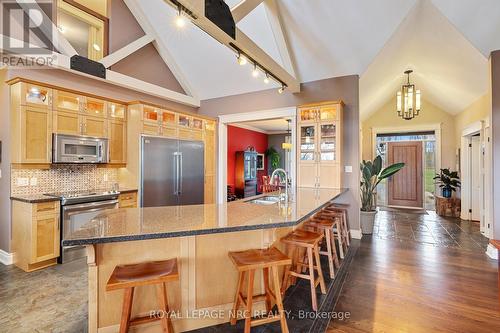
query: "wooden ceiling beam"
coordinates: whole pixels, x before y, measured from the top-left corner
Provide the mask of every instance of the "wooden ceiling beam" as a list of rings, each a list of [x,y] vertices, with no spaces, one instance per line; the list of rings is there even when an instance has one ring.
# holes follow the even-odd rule
[[[281,16],[277,5],[276,0],[265,0],[264,3],[265,5],[266,15],[270,24],[279,53],[282,60],[283,65],[288,72],[298,79],[299,79],[294,60],[291,54],[288,42],[283,27]]]
[[[240,2],[232,8],[231,7],[231,11],[235,24],[239,22],[251,12],[259,5],[265,0],[243,0]]]
[[[153,37],[153,44],[161,57],[167,66],[173,74],[185,92],[187,94],[197,99],[199,99],[195,90],[186,77],[170,52],[167,45],[162,41],[155,28],[150,23],[138,2],[140,0],[124,0],[125,3],[146,35]]]

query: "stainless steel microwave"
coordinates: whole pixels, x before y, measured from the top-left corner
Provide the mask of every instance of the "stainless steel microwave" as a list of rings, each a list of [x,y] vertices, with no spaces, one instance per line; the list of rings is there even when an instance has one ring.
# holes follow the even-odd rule
[[[53,163],[109,163],[108,139],[104,138],[97,138],[81,136],[77,136],[57,134],[53,134]]]

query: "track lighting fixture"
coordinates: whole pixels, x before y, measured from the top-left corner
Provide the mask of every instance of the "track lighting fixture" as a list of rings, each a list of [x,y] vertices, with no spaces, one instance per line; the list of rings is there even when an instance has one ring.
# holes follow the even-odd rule
[[[281,94],[284,92],[285,88],[286,88],[284,84],[281,84],[283,85],[279,88],[278,93]]]
[[[269,76],[267,72],[266,73],[266,77],[264,79],[264,83],[267,84],[271,81],[269,81]]]

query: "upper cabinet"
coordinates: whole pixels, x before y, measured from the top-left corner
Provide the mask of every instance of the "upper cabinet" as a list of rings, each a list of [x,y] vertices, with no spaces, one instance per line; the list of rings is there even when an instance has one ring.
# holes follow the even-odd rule
[[[48,109],[52,108],[52,89],[39,85],[30,83],[20,82],[11,91],[12,96],[16,99],[16,103],[20,105],[28,106],[32,107]]]
[[[303,106],[298,109],[298,135],[297,139],[298,147],[298,154],[297,158],[298,162],[298,182],[299,186],[308,187],[333,188],[338,188],[342,187],[342,122],[343,102],[328,102]]]
[[[95,137],[108,138],[110,146],[110,164],[126,164],[126,150],[127,144],[126,131],[127,109],[126,104],[55,87],[50,87],[20,79],[15,79],[10,82],[11,101],[12,157],[12,164],[50,164],[52,160],[52,133],[72,135],[81,135]]]

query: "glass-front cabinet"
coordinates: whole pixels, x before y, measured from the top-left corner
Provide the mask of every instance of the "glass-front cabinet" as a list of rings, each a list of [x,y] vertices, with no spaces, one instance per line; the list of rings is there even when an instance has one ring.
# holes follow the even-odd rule
[[[300,125],[300,161],[311,161],[313,162],[316,158],[316,125]]]
[[[88,114],[90,116],[106,117],[106,101],[94,98],[86,97],[84,101],[83,108],[84,113]]]
[[[336,127],[337,127],[335,123],[330,123],[328,124],[320,124],[320,132],[319,155],[321,161],[336,161]]]
[[[54,108],[60,111],[80,112],[82,107],[82,103],[83,97],[77,94],[64,91],[58,90],[54,92]]]
[[[341,145],[342,114],[343,106],[343,102],[328,102],[300,107],[298,110],[298,169],[298,185],[303,187],[330,188],[337,188],[342,186]]]

